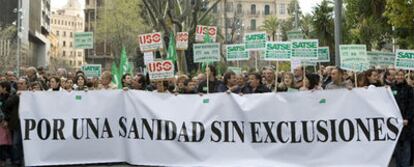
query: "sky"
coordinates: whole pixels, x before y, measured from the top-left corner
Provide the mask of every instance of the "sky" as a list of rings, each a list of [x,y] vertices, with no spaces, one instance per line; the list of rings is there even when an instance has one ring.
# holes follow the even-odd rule
[[[304,14],[310,14],[312,10],[312,8],[321,2],[323,0],[299,0],[299,4],[301,9]],[[58,9],[62,7],[66,4],[68,0],[51,0],[51,3],[52,9]],[[81,4],[81,5],[83,9],[85,5],[85,0],[78,0]]]

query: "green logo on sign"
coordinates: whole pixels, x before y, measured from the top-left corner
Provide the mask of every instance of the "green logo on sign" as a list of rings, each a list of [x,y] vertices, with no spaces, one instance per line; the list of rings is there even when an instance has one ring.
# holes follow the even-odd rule
[[[320,100],[319,103],[320,104],[325,104],[326,103],[326,99],[324,98]]]
[[[81,100],[82,98],[82,96],[80,95],[76,95],[75,99],[77,100]]]
[[[209,99],[203,99],[203,103],[205,104],[209,103]]]

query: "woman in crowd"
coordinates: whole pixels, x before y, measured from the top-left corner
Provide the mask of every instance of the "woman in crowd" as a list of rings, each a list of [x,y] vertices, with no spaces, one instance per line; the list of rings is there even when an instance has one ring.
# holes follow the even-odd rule
[[[285,72],[282,76],[282,81],[279,85],[278,87],[278,91],[283,92],[294,92],[298,91],[295,87],[293,79],[294,79],[294,77],[293,73],[289,72]]]
[[[121,79],[122,81],[122,87],[125,88],[131,88],[131,84],[132,80],[131,76],[128,72],[127,74],[124,74]]]
[[[304,86],[300,88],[301,91],[312,90],[310,91],[318,90],[322,90],[321,83],[320,76],[316,74],[306,74],[306,78],[304,79],[305,83],[304,81]]]
[[[384,85],[380,82],[378,71],[377,71],[373,69],[370,69],[365,72],[365,75],[366,73],[365,77],[368,84],[368,86],[372,85],[376,87],[380,87]]]
[[[396,77],[396,82],[391,87],[393,93],[396,101],[400,109],[403,119],[403,129],[402,131],[394,153],[397,167],[410,167],[411,149],[411,143],[414,137],[414,129],[413,125],[414,121],[414,99],[413,88],[406,83],[405,77],[405,73],[402,71],[398,71]]]
[[[170,92],[168,90],[169,82],[165,80],[163,81],[156,81],[156,90],[154,90],[154,92],[161,93],[166,93]]]
[[[43,91],[42,85],[39,83],[41,82],[35,81],[31,83],[30,86],[30,90],[33,91]]]
[[[74,83],[73,79],[69,79],[71,78],[67,79],[65,82],[64,89],[65,90],[69,92],[71,92],[73,89],[73,83]]]
[[[48,91],[59,91],[61,90],[60,79],[57,77],[51,77],[49,80],[49,87],[50,87]]]
[[[86,84],[86,80],[87,81],[84,75],[76,75],[75,79],[75,83],[76,83],[74,86],[75,89],[74,90],[80,91],[84,90],[88,90],[88,88]]]

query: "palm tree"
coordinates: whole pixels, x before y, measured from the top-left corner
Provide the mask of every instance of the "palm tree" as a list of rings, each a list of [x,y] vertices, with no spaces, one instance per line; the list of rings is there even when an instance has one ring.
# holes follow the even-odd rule
[[[319,39],[321,45],[325,45],[333,44],[334,38],[334,26],[333,21],[334,23],[333,16],[333,9],[332,2],[328,0],[323,0],[319,5],[314,8],[313,14],[312,27],[314,28],[314,32]]]
[[[278,32],[279,27],[279,23],[278,19],[274,16],[272,16],[268,17],[264,22],[264,26],[263,24],[260,29],[263,30],[272,35],[272,41],[275,41],[275,37],[277,30]]]

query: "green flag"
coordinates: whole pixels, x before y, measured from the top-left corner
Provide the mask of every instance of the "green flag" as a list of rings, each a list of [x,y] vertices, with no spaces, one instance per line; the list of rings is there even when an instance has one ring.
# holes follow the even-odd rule
[[[167,60],[171,60],[174,64],[176,61],[177,55],[175,43],[174,33],[172,32],[170,32],[169,40],[169,44],[168,51]]]
[[[130,64],[129,64],[126,52],[126,50],[123,46],[121,53],[120,62],[119,71],[119,75],[121,76],[127,73],[130,73],[132,69],[131,68]]]
[[[113,61],[111,70],[112,76],[112,82],[116,85],[117,85],[118,88],[122,87],[122,83],[120,81],[121,78],[119,74],[119,71],[115,62],[114,63]]]

